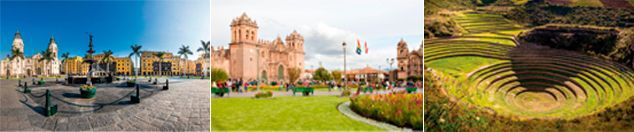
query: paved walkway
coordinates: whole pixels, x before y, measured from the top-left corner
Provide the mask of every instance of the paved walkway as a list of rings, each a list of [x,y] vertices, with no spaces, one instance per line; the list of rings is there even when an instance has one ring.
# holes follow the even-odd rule
[[[114,131],[120,131],[124,130],[131,131],[139,130],[150,131],[167,131],[171,130],[188,131],[209,131],[209,123],[209,81],[197,79],[187,80],[170,79],[170,90],[157,92],[142,99],[140,104],[129,104],[117,109],[99,110],[77,113],[65,113],[62,111],[72,111],[64,108],[70,107],[60,107],[58,115],[50,117],[46,117],[40,114],[41,106],[33,97],[20,93],[21,89],[18,90],[16,80],[0,80],[0,130],[68,130],[72,131],[81,130],[90,130],[99,131],[103,130]],[[54,85],[46,88],[56,90],[60,86]],[[153,86],[145,81],[140,81],[147,87]],[[58,105],[65,105],[60,102],[57,102]],[[47,80],[53,82],[54,78]],[[159,82],[164,82],[164,80],[159,80]],[[99,87],[98,90],[104,90]],[[32,108],[28,106],[33,104]]]

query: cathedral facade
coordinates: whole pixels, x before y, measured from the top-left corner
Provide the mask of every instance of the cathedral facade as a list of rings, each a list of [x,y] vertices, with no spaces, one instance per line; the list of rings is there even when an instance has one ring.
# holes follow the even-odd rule
[[[48,61],[44,60],[41,60],[42,54],[38,53],[30,57],[24,56],[24,43],[21,35],[19,31],[15,33],[12,45],[12,51],[16,50],[23,54],[20,56],[10,57],[14,55],[12,54],[7,55],[7,57],[0,61],[0,76],[7,77],[7,76],[14,77],[44,76],[54,76],[60,74],[60,66],[61,64],[58,58],[58,48],[54,38],[52,36],[50,39],[47,50],[49,50],[52,54],[52,60]]]
[[[211,59],[213,68],[220,68],[227,72],[231,78],[237,79],[250,80],[259,79],[269,81],[281,81],[288,80],[288,68],[299,68],[302,72],[304,69],[304,38],[298,32],[294,31],[283,39],[279,36],[273,40],[262,40],[258,38],[258,26],[255,20],[251,20],[244,12],[242,15],[234,19],[231,24],[231,41],[227,49],[223,47],[211,48]]]
[[[420,77],[422,78],[423,72],[423,45],[421,41],[420,49],[416,50],[410,51],[406,42],[402,39],[398,42],[397,47],[397,64],[398,66],[397,73],[396,77],[399,79],[406,79],[413,76]]]

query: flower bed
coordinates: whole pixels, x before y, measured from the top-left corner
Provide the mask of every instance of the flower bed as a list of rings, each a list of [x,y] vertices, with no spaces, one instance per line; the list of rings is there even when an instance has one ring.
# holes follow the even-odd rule
[[[255,94],[255,98],[267,98],[272,97],[272,92],[271,91],[268,91],[264,92],[259,92]]]
[[[80,94],[82,98],[93,98],[96,94],[96,87],[92,85],[84,85],[80,86]]]
[[[406,127],[411,128],[415,130],[422,130],[423,126],[423,99],[422,94],[407,94],[398,93],[394,94],[381,94],[360,96],[351,98],[351,109],[363,116],[371,118],[377,120],[385,122],[401,127]]]

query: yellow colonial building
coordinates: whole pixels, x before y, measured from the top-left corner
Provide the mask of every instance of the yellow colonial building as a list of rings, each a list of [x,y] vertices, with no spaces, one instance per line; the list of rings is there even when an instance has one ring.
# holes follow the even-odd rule
[[[171,53],[167,52],[166,51],[162,63],[159,63],[160,59],[154,55],[159,51],[141,51],[141,65],[139,75],[159,75],[159,71],[163,73],[160,75],[170,75],[174,76],[183,74],[186,75],[202,75],[202,67],[207,61],[201,56],[196,60],[189,60],[175,56]],[[113,57],[112,61],[109,66],[104,63],[98,62],[96,66],[104,71],[108,68],[116,75],[134,75],[133,67],[133,63],[131,58],[125,57]],[[89,66],[87,63],[83,63],[84,58],[80,56],[75,56],[68,59],[64,61],[62,69],[63,72],[73,75],[86,75],[88,72]],[[94,59],[100,62],[104,55],[102,54],[94,55]],[[161,70],[159,70],[159,64],[161,64]]]
[[[129,75],[134,75],[132,67],[133,65],[131,59],[127,57],[115,57],[114,61],[116,66],[115,67],[115,74],[120,75],[126,75],[131,76]]]
[[[71,57],[67,59],[63,62],[62,68],[62,72],[65,74],[74,75],[86,75],[88,71],[88,66],[90,66],[86,63],[83,63],[83,58],[79,56],[74,56],[76,57]]]
[[[159,75],[159,71],[163,75],[179,75],[183,74],[188,75],[200,75],[202,72],[202,67],[204,62],[205,64],[205,59],[202,57],[200,57],[196,60],[188,60],[175,55],[169,52],[166,52],[161,63],[160,59],[154,55],[159,51],[141,51],[141,71],[140,75]],[[160,68],[163,70],[159,70],[159,64],[161,64]]]

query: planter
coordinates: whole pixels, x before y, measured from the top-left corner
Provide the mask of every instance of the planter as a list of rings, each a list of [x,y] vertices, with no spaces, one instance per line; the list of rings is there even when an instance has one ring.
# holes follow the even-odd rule
[[[128,81],[127,83],[126,81],[126,86],[129,87],[134,87],[136,84],[136,82],[132,82]]]
[[[90,88],[80,88],[80,94],[82,98],[93,98],[96,94],[96,88],[94,86],[90,86]]]

